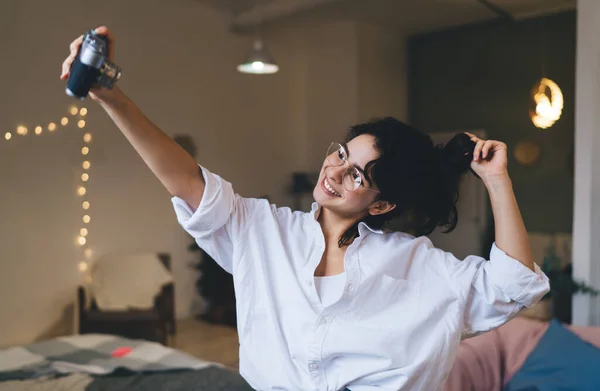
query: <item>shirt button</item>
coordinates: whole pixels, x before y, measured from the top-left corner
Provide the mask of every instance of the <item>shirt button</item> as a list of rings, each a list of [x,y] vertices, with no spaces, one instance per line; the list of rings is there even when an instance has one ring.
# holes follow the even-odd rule
[[[347,287],[348,291],[353,291],[354,289],[354,285],[351,283],[349,283]]]
[[[311,363],[310,362],[309,367],[310,370],[314,370],[318,369],[318,364],[316,363]]]
[[[312,286],[313,282],[311,280],[307,280],[306,283],[308,286]]]
[[[319,324],[323,325],[327,324],[328,320],[327,318],[322,318],[319,320]]]

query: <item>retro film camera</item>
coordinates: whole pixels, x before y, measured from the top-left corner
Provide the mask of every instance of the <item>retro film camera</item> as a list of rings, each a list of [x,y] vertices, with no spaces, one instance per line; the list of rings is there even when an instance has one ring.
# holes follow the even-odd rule
[[[103,35],[98,34],[91,30],[84,35],[83,42],[71,67],[66,89],[66,94],[72,97],[82,100],[86,98],[91,88],[95,86],[102,86],[109,89],[112,89],[121,76],[121,68],[108,60],[108,43],[107,38]]]

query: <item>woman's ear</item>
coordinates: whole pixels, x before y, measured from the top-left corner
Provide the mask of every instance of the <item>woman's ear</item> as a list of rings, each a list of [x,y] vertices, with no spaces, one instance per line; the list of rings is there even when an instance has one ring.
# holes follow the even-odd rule
[[[394,204],[392,204],[386,201],[376,201],[369,207],[368,211],[370,215],[379,215],[387,213],[394,209],[397,206]]]

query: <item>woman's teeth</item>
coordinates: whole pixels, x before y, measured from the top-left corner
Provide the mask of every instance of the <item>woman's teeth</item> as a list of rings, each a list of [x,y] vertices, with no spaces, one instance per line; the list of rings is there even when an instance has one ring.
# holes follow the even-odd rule
[[[334,190],[330,185],[327,179],[324,180],[324,185],[329,192],[338,197],[341,197],[341,195]]]

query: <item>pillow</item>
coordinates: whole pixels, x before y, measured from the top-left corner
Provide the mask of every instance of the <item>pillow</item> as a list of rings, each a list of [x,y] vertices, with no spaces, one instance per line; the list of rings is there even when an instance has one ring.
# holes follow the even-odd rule
[[[165,269],[156,253],[135,253],[131,254],[121,253],[113,253],[104,256],[93,264],[91,289],[98,308],[107,311],[125,311],[130,309],[147,310],[153,308],[155,298],[165,284],[171,283],[173,279],[169,271]]]
[[[556,391],[563,390],[596,391],[600,390],[600,349],[585,341],[554,319],[550,323],[549,327],[537,345],[527,358],[522,366],[505,386],[504,391]]]

